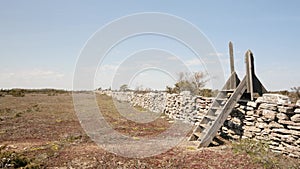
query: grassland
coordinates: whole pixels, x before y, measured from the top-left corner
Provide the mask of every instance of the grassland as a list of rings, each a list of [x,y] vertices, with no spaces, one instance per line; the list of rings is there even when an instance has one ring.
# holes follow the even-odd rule
[[[299,167],[298,160],[279,156],[282,159],[274,165],[264,165],[264,161],[255,160],[257,156],[250,155],[241,144],[232,146],[231,144],[215,147],[206,148],[197,150],[192,146],[186,143],[183,143],[164,153],[157,156],[139,159],[121,157],[105,151],[90,140],[81,127],[73,107],[71,92],[65,92],[58,93],[52,91],[52,94],[36,92],[10,95],[6,93],[0,99],[0,168],[16,168],[20,167],[27,168],[126,168],[259,168],[272,167],[276,168]],[[134,137],[141,137],[158,134],[170,126],[172,120],[166,117],[162,117],[150,123],[142,124],[137,123],[127,120],[118,113],[114,107],[111,98],[101,95],[97,95],[97,101],[102,113],[115,130]]]

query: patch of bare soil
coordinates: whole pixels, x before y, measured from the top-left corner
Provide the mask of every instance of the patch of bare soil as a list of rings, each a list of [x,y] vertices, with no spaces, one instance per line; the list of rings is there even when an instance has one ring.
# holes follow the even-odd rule
[[[73,107],[71,94],[64,94],[53,95],[41,94],[27,94],[23,97],[16,97],[10,96],[0,97],[0,168],[14,168],[27,166],[33,168],[262,168],[262,165],[254,163],[250,157],[243,153],[233,153],[232,149],[226,146],[222,146],[211,148],[197,149],[190,143],[186,141],[170,150],[157,156],[140,159],[121,157],[111,153],[107,152],[90,140],[81,127]],[[126,120],[118,114],[112,104],[112,100],[106,96],[98,95],[97,99],[99,106],[107,121],[111,123],[114,129],[125,134],[136,137],[140,137],[156,135],[168,128],[172,121],[166,117],[161,117],[150,123],[145,123],[141,124]]]

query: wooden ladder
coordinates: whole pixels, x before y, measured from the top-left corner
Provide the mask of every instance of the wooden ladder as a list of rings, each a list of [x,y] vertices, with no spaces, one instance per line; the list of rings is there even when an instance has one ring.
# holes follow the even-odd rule
[[[233,80],[231,79],[236,76],[235,71],[228,80],[213,102],[211,106],[205,116],[201,120],[199,125],[197,125],[189,139],[189,141],[197,141],[198,146],[197,147],[197,148],[202,147],[206,147],[211,143],[213,139],[216,135],[219,129],[220,129],[230,113],[246,90],[247,88],[247,80],[246,76],[241,82],[238,79],[238,85],[236,89],[228,89],[228,83]]]

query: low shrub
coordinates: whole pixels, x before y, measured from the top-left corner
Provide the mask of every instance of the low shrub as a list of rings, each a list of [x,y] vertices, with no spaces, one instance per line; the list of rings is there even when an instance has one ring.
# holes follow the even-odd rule
[[[40,165],[33,162],[33,159],[30,159],[19,153],[18,153],[11,151],[4,151],[5,147],[2,147],[0,151],[0,168],[17,168],[32,169],[36,169],[40,168]]]
[[[25,92],[21,89],[12,89],[10,92],[11,95],[15,97],[24,97],[25,96]]]

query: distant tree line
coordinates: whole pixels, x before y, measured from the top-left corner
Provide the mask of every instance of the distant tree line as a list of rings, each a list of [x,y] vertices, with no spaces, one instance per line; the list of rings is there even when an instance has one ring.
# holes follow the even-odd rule
[[[54,89],[25,89],[15,88],[13,89],[0,89],[0,98],[2,95],[2,97],[6,95],[11,95],[15,97],[24,97],[26,93],[27,94],[46,94],[50,96],[53,95],[68,93],[70,92],[66,90]]]

